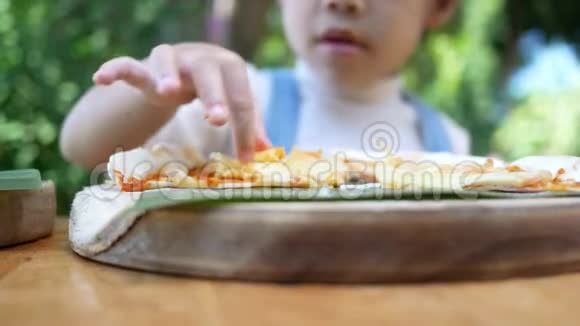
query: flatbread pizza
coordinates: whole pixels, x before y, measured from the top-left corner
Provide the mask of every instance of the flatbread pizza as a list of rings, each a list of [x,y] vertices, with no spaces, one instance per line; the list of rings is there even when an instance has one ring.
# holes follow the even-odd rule
[[[108,164],[109,175],[124,192],[135,192],[163,188],[193,188],[197,189],[212,188],[316,188],[329,187],[333,188],[349,185],[377,184],[386,189],[430,192],[489,191],[524,193],[537,192],[580,192],[580,158],[570,157],[531,157],[508,163],[496,159],[472,156],[460,156],[447,153],[404,153],[389,156],[381,160],[366,159],[363,153],[339,151],[328,153],[295,149],[289,153],[280,148],[272,148],[255,154],[252,162],[241,162],[223,153],[213,153],[206,161],[193,150],[170,145],[161,145],[148,149],[141,148],[114,154]]]

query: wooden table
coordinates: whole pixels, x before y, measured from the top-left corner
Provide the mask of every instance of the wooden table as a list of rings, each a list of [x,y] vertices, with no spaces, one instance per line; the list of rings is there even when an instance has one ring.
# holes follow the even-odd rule
[[[129,271],[89,262],[77,256],[67,247],[67,220],[59,219],[53,237],[23,246],[0,250],[0,326],[17,325],[171,325],[180,324],[212,326],[217,325],[390,325],[578,325],[580,321],[580,274],[545,278],[481,283],[473,283],[365,286],[278,285],[220,282],[180,278]]]

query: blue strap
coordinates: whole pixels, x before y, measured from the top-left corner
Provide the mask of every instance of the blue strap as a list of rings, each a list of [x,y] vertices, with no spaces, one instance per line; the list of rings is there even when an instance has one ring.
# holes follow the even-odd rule
[[[276,69],[269,71],[271,82],[270,102],[266,112],[265,122],[267,133],[273,145],[277,147],[282,147],[289,153],[295,144],[300,115],[301,101],[301,97],[297,81],[293,71],[288,69]],[[418,124],[424,149],[429,152],[453,152],[451,143],[443,122],[441,115],[419,99],[405,91],[403,95],[404,100],[414,107],[417,113],[419,120]]]
[[[442,116],[436,111],[431,108],[425,103],[415,96],[412,95],[405,91],[402,98],[415,108],[419,119],[419,128],[424,149],[429,152],[453,152],[452,145],[445,127],[443,123]]]
[[[274,147],[282,147],[289,153],[294,146],[299,122],[301,102],[301,97],[297,81],[292,70],[284,69],[277,69],[269,71],[271,80],[271,87],[269,107],[268,106],[265,119],[266,131]]]

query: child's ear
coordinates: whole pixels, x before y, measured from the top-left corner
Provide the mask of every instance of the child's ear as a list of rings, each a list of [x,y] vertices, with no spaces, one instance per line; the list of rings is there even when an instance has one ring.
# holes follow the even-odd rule
[[[431,5],[427,14],[426,21],[426,28],[436,28],[446,23],[454,14],[458,6],[459,0],[431,0]]]

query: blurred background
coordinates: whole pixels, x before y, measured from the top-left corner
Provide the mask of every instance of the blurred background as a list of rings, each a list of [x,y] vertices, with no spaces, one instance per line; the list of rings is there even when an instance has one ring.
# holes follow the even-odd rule
[[[259,67],[292,65],[294,59],[284,40],[278,9],[274,0],[98,0],[0,0],[0,170],[38,168],[46,179],[55,180],[59,190],[59,211],[66,214],[74,193],[89,182],[88,173],[63,161],[58,149],[58,133],[64,118],[74,103],[91,84],[91,76],[101,63],[114,56],[125,55],[145,57],[156,44],[189,41],[209,40],[234,49]],[[580,43],[580,0],[463,0],[455,20],[441,31],[430,33],[404,73],[404,78],[408,87],[451,116],[472,133],[474,154],[498,154],[508,160],[527,155],[546,154],[580,155],[580,65],[578,61],[578,47]]]

